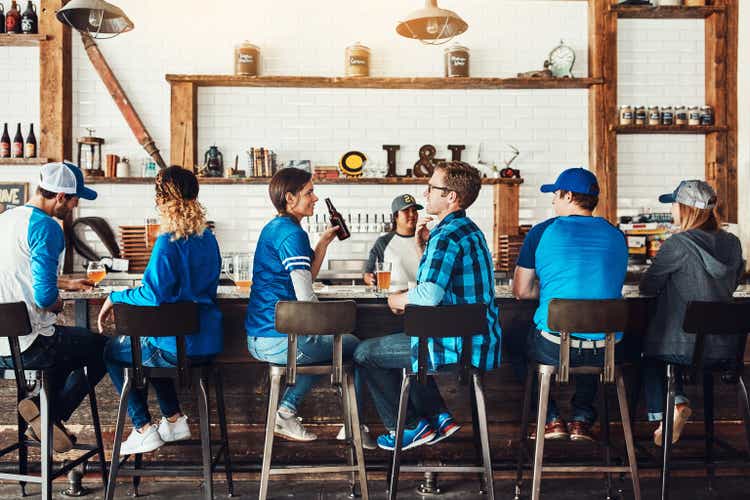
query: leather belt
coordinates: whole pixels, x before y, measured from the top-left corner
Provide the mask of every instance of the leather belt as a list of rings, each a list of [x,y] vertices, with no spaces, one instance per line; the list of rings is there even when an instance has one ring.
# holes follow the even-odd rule
[[[573,338],[571,336],[570,343],[571,348],[582,349],[603,349],[606,345],[606,339],[598,340],[584,340]],[[549,332],[540,330],[539,332],[542,337],[556,344],[560,345],[560,336]],[[614,341],[619,343],[619,338]]]

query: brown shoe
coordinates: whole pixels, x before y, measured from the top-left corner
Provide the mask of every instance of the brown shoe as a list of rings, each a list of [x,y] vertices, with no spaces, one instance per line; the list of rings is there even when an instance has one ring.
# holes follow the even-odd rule
[[[545,429],[544,434],[545,440],[566,440],[570,438],[570,436],[567,430],[565,422],[562,419],[558,418],[545,425]],[[536,430],[530,434],[530,439],[536,439]]]
[[[19,403],[18,408],[19,413],[29,426],[31,436],[38,440],[41,435],[41,417],[39,409],[36,403],[30,399],[24,399]],[[64,453],[70,450],[74,445],[75,439],[65,428],[60,422],[53,423],[53,450],[58,453]]]
[[[595,442],[596,439],[591,430],[591,424],[583,421],[576,421],[578,420],[569,423],[567,428],[570,435],[570,439],[576,441],[586,441]]]

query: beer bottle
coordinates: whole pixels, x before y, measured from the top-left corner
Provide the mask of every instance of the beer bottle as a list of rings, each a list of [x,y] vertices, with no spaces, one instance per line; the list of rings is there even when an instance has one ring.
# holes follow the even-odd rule
[[[8,131],[8,126],[6,122],[4,125],[4,131],[1,139],[0,140],[0,158],[10,158],[10,152],[11,148],[10,137]]]
[[[20,33],[21,29],[21,16],[19,11],[15,0],[13,0],[11,4],[11,9],[7,12],[5,21],[6,31],[9,34],[15,34]]]
[[[5,33],[5,12],[4,7],[0,2],[0,34]]]
[[[21,32],[25,34],[38,34],[38,19],[35,8],[31,1],[32,0],[27,1],[27,6],[23,13],[21,17]]]
[[[21,133],[21,125],[22,124],[18,123],[17,130],[11,146],[11,156],[14,158],[23,158],[24,148],[24,142],[23,137]]]
[[[34,133],[33,122],[30,126],[30,130],[25,143],[25,158],[35,158],[37,155],[37,141]]]
[[[329,213],[332,226],[338,226],[337,234],[338,240],[344,240],[350,237],[351,235],[345,221],[343,216],[336,210],[329,198],[326,198],[325,200]]]

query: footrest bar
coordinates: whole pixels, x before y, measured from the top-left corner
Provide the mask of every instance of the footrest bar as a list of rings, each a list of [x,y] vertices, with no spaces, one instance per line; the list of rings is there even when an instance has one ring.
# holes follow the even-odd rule
[[[425,472],[438,473],[484,473],[484,467],[474,466],[401,466],[399,471],[404,472],[421,473]]]
[[[299,466],[301,467],[278,468],[269,470],[271,475],[307,474],[339,473],[358,472],[358,466],[332,466],[328,467],[324,466],[320,467],[314,466]]]
[[[603,473],[608,472],[612,473],[623,472],[630,472],[630,468],[626,466],[542,466],[542,472],[559,473]]]

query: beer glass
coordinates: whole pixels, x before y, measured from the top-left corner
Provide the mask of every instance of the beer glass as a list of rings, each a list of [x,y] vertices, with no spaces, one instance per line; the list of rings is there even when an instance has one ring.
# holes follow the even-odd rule
[[[146,244],[148,249],[153,248],[155,242],[158,237],[160,229],[160,224],[158,218],[145,218],[145,222]]]
[[[89,262],[87,269],[87,278],[95,284],[95,287],[98,287],[99,283],[106,277],[106,269],[102,263],[96,262]]]
[[[389,291],[391,282],[391,276],[392,262],[376,262],[376,271],[377,293],[384,295]]]
[[[249,290],[251,283],[251,260],[249,254],[237,254],[233,256],[233,267],[232,278],[236,287],[245,290]]]

